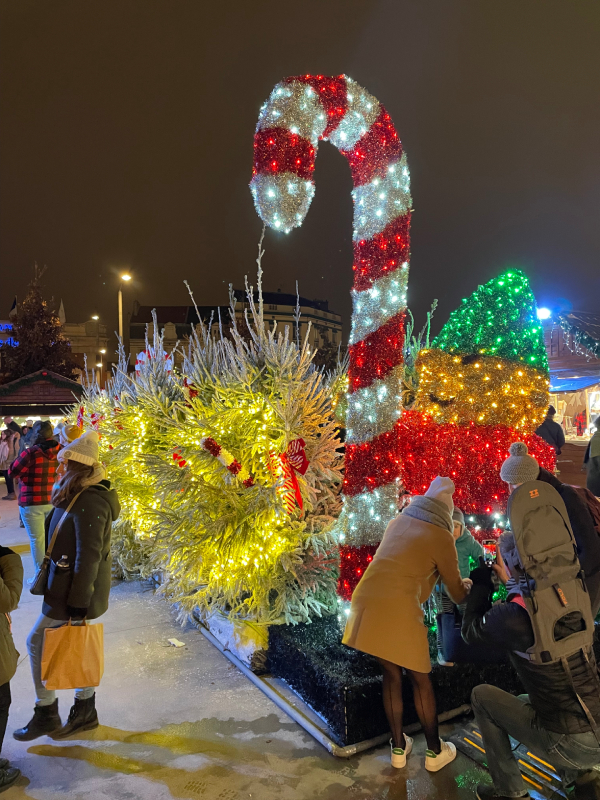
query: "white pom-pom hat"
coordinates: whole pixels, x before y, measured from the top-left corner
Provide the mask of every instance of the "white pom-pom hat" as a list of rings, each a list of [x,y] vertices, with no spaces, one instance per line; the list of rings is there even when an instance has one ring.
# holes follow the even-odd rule
[[[58,455],[58,460],[62,462],[69,460],[77,461],[90,466],[97,466],[100,464],[99,459],[99,437],[97,432],[93,431],[88,431],[63,448]]]
[[[516,442],[511,444],[509,450],[510,456],[503,463],[500,472],[501,479],[510,485],[519,485],[534,480],[538,479],[540,467],[535,458],[528,454],[528,448],[526,444],[522,442]]]

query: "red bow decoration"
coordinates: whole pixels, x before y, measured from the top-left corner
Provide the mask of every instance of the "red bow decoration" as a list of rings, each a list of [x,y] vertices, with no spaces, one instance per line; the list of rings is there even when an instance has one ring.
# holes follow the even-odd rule
[[[184,377],[183,384],[184,391],[188,396],[190,400],[198,396],[199,392],[198,390],[192,382],[188,381],[188,379]]]
[[[84,421],[84,417],[85,411],[83,406],[80,406],[77,417],[77,422],[76,424],[78,428],[83,429]]]
[[[281,494],[283,495],[284,503],[288,514],[292,515],[296,502],[302,512],[303,508],[303,499],[295,472],[305,475],[309,465],[304,448],[306,443],[300,438],[290,442],[286,452],[278,454],[269,452],[269,468],[276,479],[282,480]]]
[[[94,413],[91,414],[91,423],[94,429],[98,430],[99,425],[105,418],[105,416],[94,412]]]

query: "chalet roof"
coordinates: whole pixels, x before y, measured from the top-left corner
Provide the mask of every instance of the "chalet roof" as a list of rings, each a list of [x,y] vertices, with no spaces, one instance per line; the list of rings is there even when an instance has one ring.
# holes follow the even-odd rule
[[[65,409],[73,405],[83,392],[82,384],[49,370],[40,370],[0,386],[0,414],[9,414],[13,416],[47,415],[62,415]]]
[[[574,311],[565,315],[565,319],[575,328],[600,343],[600,314],[589,312]]]
[[[65,377],[49,370],[40,370],[4,384],[0,386],[0,397],[5,397],[14,394],[21,389],[35,382],[47,382],[58,388],[67,389],[75,392],[81,394],[83,389],[80,383]]]
[[[586,351],[586,358],[594,358],[600,361],[600,314],[589,312],[572,311],[568,314],[560,315],[559,321],[564,333],[570,336],[576,352]]]

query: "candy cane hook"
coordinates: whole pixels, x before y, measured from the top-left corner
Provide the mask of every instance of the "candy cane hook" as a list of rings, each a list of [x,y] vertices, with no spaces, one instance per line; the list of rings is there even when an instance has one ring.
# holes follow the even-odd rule
[[[254,170],[250,185],[258,215],[269,226],[286,233],[302,224],[314,194],[313,172],[319,140],[329,140],[348,160],[353,178],[354,224],[353,242],[354,258],[353,314],[350,341],[349,393],[344,494],[345,540],[347,545],[378,544],[389,520],[397,513],[399,466],[396,443],[396,427],[401,411],[401,384],[409,252],[409,234],[411,203],[408,168],[402,146],[389,114],[374,97],[347,76],[329,77],[308,75],[288,78],[277,85],[261,110],[254,139]]]

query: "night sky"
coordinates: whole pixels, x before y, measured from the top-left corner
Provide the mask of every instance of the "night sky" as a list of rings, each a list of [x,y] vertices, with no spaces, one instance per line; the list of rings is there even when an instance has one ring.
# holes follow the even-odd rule
[[[434,327],[437,331],[461,299],[507,266],[521,266],[530,276],[539,304],[597,311],[600,282],[600,9],[599,0],[307,0],[303,2],[171,0],[2,0],[0,7],[0,318],[6,318],[14,293],[22,297],[34,263],[47,264],[46,293],[64,301],[68,321],[82,321],[97,312],[112,332],[116,327],[118,269],[126,267],[136,276],[125,297],[128,310],[135,298],[144,304],[186,304],[186,278],[200,305],[227,303],[227,283],[240,287],[245,273],[252,275],[261,226],[247,185],[251,176],[253,134],[260,107],[280,78],[301,73],[348,74],[375,95],[390,111],[408,155],[413,190],[412,253],[408,301],[420,324],[433,298],[441,300]],[[296,278],[303,296],[330,300],[330,308],[343,314],[347,336],[351,309],[351,176],[345,160],[331,145],[323,143],[317,161],[315,198],[304,226],[287,235],[266,232],[265,289],[294,292]]]

